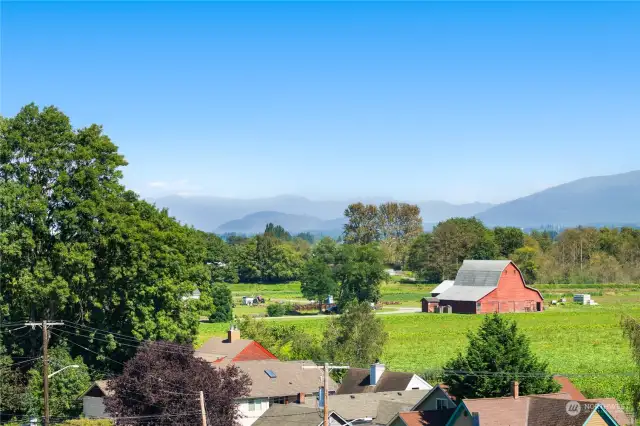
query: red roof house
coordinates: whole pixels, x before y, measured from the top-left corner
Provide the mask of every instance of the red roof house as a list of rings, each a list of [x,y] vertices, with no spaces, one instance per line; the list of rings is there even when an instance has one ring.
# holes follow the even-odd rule
[[[233,328],[228,331],[227,339],[214,337],[205,342],[195,353],[195,355],[215,364],[222,364],[249,361],[272,360],[277,360],[277,357],[257,342],[250,340],[240,338],[240,332],[237,328]]]
[[[452,286],[438,295],[439,307],[445,311],[456,313],[533,312],[544,310],[543,298],[539,291],[526,285],[522,274],[515,264],[509,260],[465,260],[458,272]]]

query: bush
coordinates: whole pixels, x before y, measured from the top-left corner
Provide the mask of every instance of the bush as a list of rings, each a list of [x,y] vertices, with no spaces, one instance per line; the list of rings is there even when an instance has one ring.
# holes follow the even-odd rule
[[[287,313],[285,304],[275,303],[277,304],[271,304],[267,306],[267,315],[270,317],[278,317],[283,316]]]

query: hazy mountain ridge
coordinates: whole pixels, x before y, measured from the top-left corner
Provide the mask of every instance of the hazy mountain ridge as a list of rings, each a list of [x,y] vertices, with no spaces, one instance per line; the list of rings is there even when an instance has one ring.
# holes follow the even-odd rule
[[[588,177],[563,184],[511,201],[497,205],[475,216],[490,226],[499,225],[507,225],[525,227],[531,226],[550,225],[569,227],[596,224],[615,226],[640,224],[640,170],[627,173],[605,176]]]
[[[286,216],[291,215],[307,216],[315,219],[322,230],[330,228],[333,221],[333,229],[342,228],[344,211],[350,203],[361,201],[365,203],[379,204],[388,201],[396,201],[391,198],[375,197],[338,201],[320,201],[310,200],[304,197],[283,195],[275,197],[255,199],[238,199],[202,196],[182,197],[177,194],[152,200],[157,206],[167,208],[172,216],[201,230],[218,232],[218,228],[230,230],[224,232],[249,232],[230,229],[254,229],[258,217],[249,217],[245,223],[246,216],[258,213],[280,214],[285,216],[275,216],[273,218],[284,222],[279,224],[291,232],[290,227],[297,227],[303,223],[302,219]],[[469,217],[492,206],[487,203],[474,203],[457,205],[442,201],[426,201],[417,203],[420,207],[423,220],[428,223],[436,223],[451,217],[460,216]],[[314,222],[309,218],[305,226],[309,226]],[[230,226],[227,222],[233,222]]]

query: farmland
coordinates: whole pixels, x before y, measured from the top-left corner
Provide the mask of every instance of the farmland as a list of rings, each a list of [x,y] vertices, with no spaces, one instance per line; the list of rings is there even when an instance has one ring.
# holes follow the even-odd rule
[[[551,372],[571,374],[572,379],[587,397],[614,396],[625,402],[623,387],[630,378],[624,374],[635,370],[628,345],[619,326],[622,313],[640,316],[640,289],[633,285],[537,285],[548,301],[580,292],[589,292],[600,305],[594,306],[569,305],[546,307],[546,312],[531,314],[504,314],[516,320],[520,328],[530,339],[533,351],[542,359],[548,362]],[[384,352],[383,360],[391,369],[421,373],[427,370],[441,368],[443,364],[466,346],[466,333],[480,325],[482,316],[420,314],[381,315],[390,337]],[[406,306],[418,306],[419,301],[433,286],[392,282],[382,286],[382,300],[400,302]],[[271,286],[233,285],[234,295],[259,294],[273,301],[278,299],[301,300],[298,283]],[[324,326],[324,319],[297,319],[295,324],[309,333],[319,337]],[[227,324],[202,324],[199,342],[204,341],[209,336],[223,334]],[[254,312],[261,308],[238,308],[237,315]],[[275,321],[288,321],[284,318]]]

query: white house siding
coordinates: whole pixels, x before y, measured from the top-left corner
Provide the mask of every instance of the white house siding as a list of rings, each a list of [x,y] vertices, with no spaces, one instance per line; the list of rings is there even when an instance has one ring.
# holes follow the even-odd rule
[[[254,401],[259,402],[259,404],[256,404],[255,409],[252,411],[249,410],[249,401],[252,399],[244,399],[240,401],[239,406],[239,410],[242,416],[242,417],[239,421],[242,426],[249,426],[253,424],[257,419],[269,409],[269,402],[267,398],[255,398]]]
[[[414,374],[411,380],[407,386],[406,390],[412,390],[416,389],[423,390],[428,390],[432,389],[432,386],[427,382],[418,376]]]
[[[105,409],[104,402],[102,397],[83,396],[83,413],[85,417],[92,418],[105,418]]]

